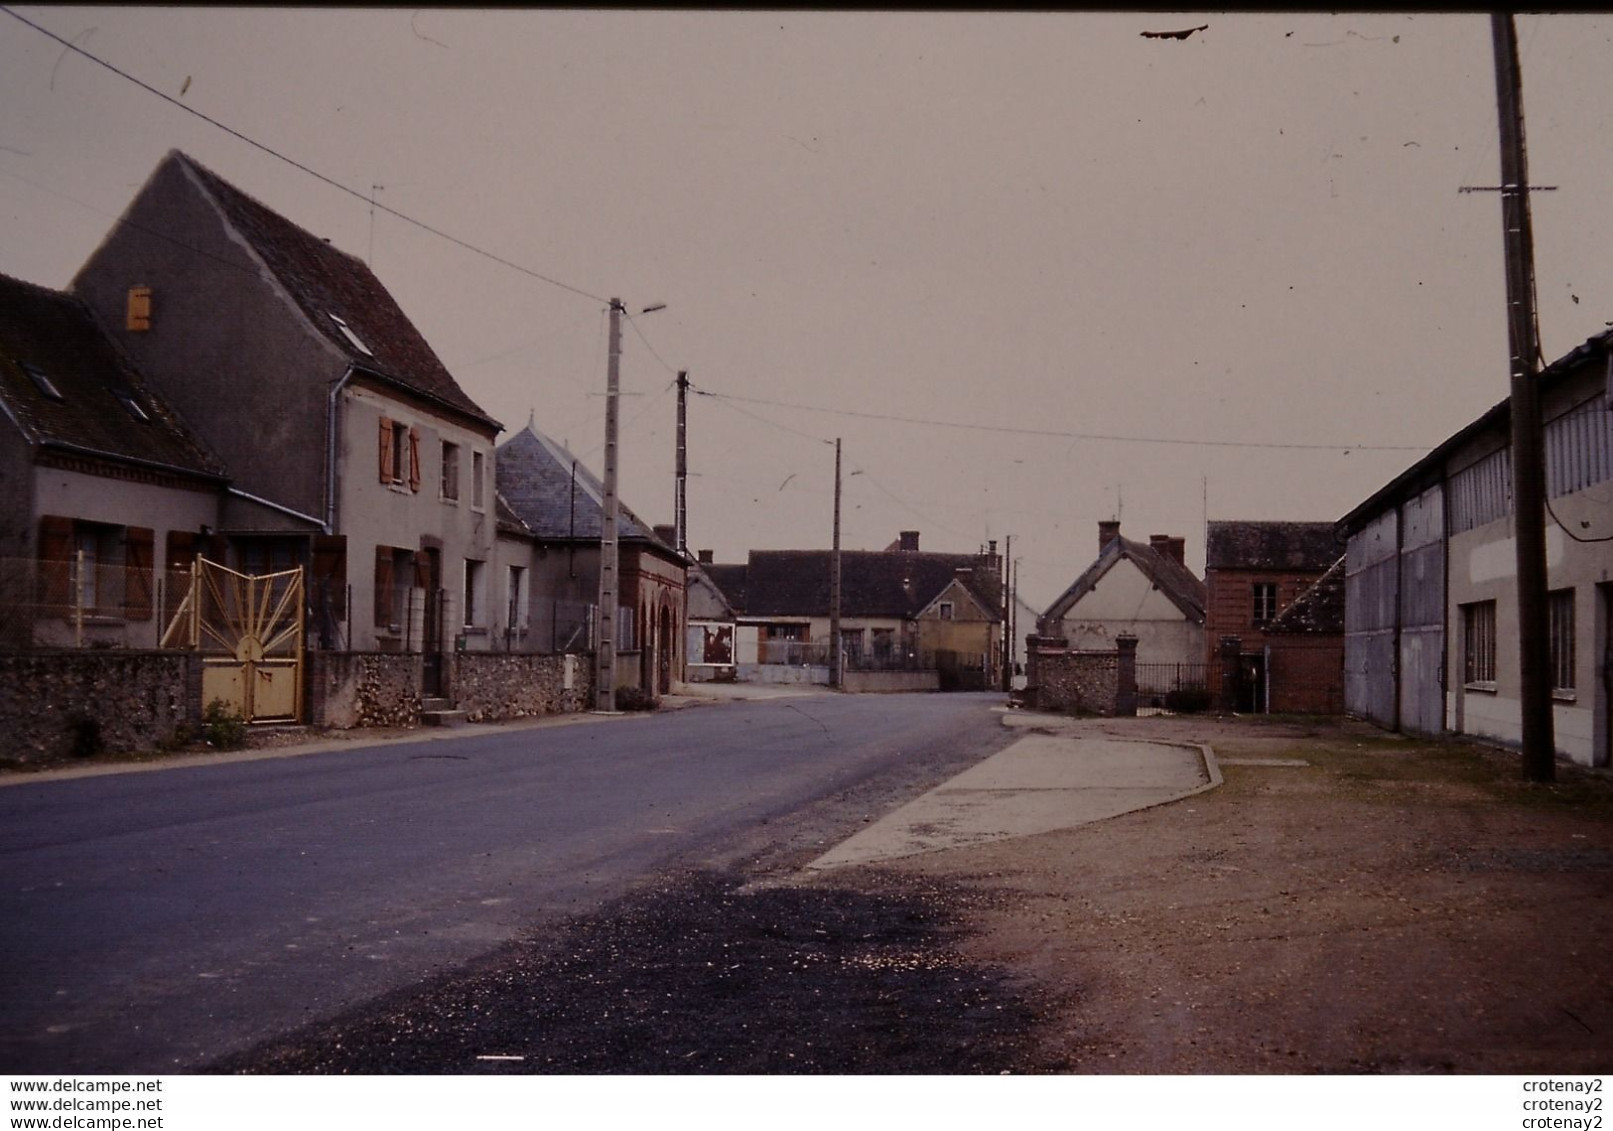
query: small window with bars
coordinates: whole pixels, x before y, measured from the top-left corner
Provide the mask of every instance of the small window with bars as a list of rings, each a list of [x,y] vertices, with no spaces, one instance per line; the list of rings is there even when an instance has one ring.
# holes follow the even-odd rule
[[[1553,692],[1571,694],[1575,691],[1575,626],[1574,591],[1569,589],[1551,592],[1548,596],[1548,614],[1552,683]]]
[[[1464,641],[1464,683],[1469,684],[1481,684],[1494,685],[1496,673],[1496,603],[1492,600],[1462,606]]]

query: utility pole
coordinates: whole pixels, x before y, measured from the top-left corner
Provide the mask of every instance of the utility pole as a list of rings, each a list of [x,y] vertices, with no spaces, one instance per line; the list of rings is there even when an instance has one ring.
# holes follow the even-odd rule
[[[1013,632],[1011,619],[1012,603],[1011,584],[1012,536],[1006,534],[1004,556],[1001,565],[1001,605],[1003,620],[1002,690],[1006,692],[1012,689],[1012,653]]]
[[[623,311],[621,300],[612,297],[609,309],[609,321],[605,447],[604,451],[603,510],[599,574],[598,640],[596,650],[596,710],[608,713],[615,711],[614,683],[616,674],[616,614],[618,598],[618,503],[617,494],[618,418],[621,338],[620,318]]]
[[[1535,302],[1535,281],[1520,73],[1514,20],[1509,11],[1491,13],[1500,133],[1501,177],[1511,371],[1510,401],[1518,607],[1522,761],[1525,778],[1539,782],[1554,780],[1555,770],[1545,535],[1545,483],[1542,416],[1538,383],[1539,342]]]
[[[837,690],[842,689],[843,679],[841,652],[841,439],[836,437],[833,531],[830,583],[830,685]]]
[[[675,548],[680,556],[685,559],[689,557],[687,545],[686,483],[688,474],[686,429],[687,397],[689,386],[687,371],[683,370],[677,373],[676,471],[675,488]]]

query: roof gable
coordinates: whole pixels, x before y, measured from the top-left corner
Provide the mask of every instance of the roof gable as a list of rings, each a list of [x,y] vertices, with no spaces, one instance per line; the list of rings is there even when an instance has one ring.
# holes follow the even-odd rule
[[[75,297],[0,274],[0,402],[31,445],[60,447],[224,480],[224,468],[168,406],[154,395],[115,344],[100,331],[86,306]]]
[[[1148,545],[1117,535],[1103,550],[1095,560],[1048,609],[1040,620],[1050,623],[1063,619],[1075,605],[1092,592],[1099,581],[1122,561],[1130,561],[1138,571],[1180,609],[1187,620],[1204,624],[1207,595],[1204,583],[1185,566]]]
[[[952,581],[916,614],[916,620],[939,615],[940,606],[947,601],[955,604],[954,619],[998,619],[994,613],[955,575]],[[956,607],[957,603],[966,603],[974,609],[978,616],[974,618],[956,616]]]
[[[293,223],[176,149],[166,159],[178,163],[215,203],[228,224],[248,244],[283,287],[317,332],[357,367],[475,419],[497,431],[502,427],[466,394],[366,263]]]
[[[1323,572],[1333,563],[1344,549],[1333,522],[1211,521],[1207,527],[1207,569],[1255,569]]]
[[[604,526],[603,485],[568,449],[529,425],[495,450],[495,477],[498,491],[516,515],[539,540],[601,541]],[[618,537],[644,540],[661,545],[651,529],[618,499]]]

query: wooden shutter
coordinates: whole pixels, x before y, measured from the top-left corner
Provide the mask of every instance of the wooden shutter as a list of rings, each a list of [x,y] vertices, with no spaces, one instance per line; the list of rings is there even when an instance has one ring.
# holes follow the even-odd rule
[[[40,521],[38,548],[39,570],[39,599],[45,613],[65,616],[71,602],[71,579],[74,544],[73,522],[71,518],[43,515]]]
[[[374,610],[376,627],[385,628],[392,623],[393,590],[394,582],[392,548],[385,546],[376,546],[374,581]]]
[[[324,600],[329,604],[321,604],[338,620],[346,620],[345,602],[346,598],[347,538],[341,535],[316,535],[313,539],[313,571],[315,586],[324,591]]]
[[[127,527],[125,537],[125,551],[124,616],[132,620],[150,620],[153,610],[153,570],[154,532],[149,528]]]
[[[418,426],[409,428],[408,477],[408,482],[411,492],[418,492],[421,484],[420,434]]]
[[[393,449],[394,441],[393,423],[389,418],[381,417],[379,424],[379,476],[381,482],[389,484],[393,482],[394,453]]]

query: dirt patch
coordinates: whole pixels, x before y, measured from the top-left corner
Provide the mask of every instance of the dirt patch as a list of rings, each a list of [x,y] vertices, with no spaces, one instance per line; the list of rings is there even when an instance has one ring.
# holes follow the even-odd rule
[[[1385,1072],[1607,1072],[1613,1065],[1613,966],[1606,959],[1613,928],[1613,779],[1563,766],[1556,786],[1523,783],[1515,755],[1468,744],[1411,741],[1350,724],[1153,719],[1105,722],[1091,733],[1205,742],[1230,759],[1304,759],[1306,766],[1228,765],[1223,788],[1178,803],[1063,832],[911,858],[894,870],[925,879],[980,876],[1006,898],[974,908],[965,955],[1013,972],[1042,988],[1058,1018],[1042,1031],[1041,1060],[1064,1071],[1148,1073]]]

